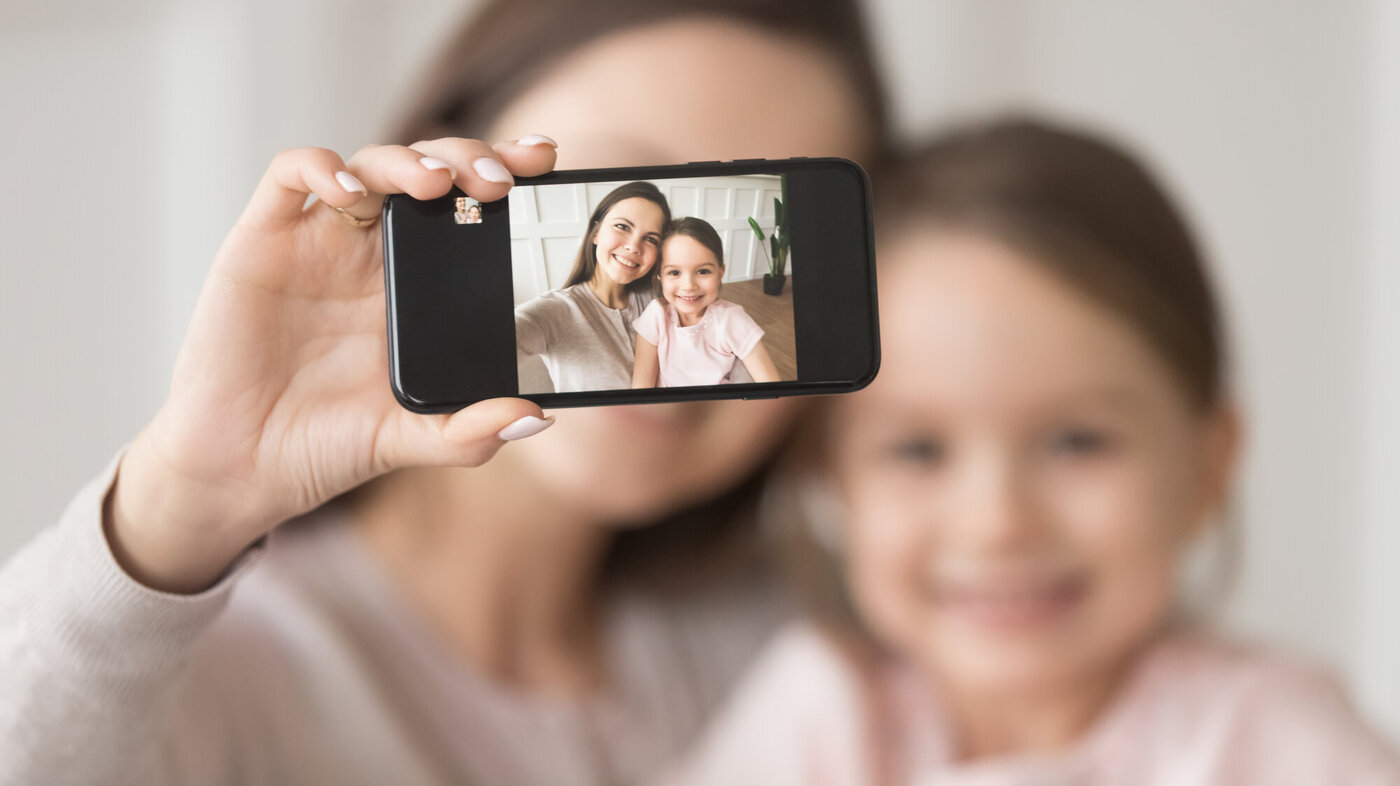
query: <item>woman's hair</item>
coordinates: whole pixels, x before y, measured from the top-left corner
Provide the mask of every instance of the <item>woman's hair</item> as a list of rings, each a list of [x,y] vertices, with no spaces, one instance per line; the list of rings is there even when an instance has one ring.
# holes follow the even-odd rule
[[[850,82],[871,135],[872,148],[882,149],[888,145],[889,121],[885,92],[867,35],[860,4],[855,0],[684,0],[529,0],[490,0],[451,37],[433,65],[427,71],[400,122],[392,129],[388,137],[403,144],[447,134],[482,136],[517,95],[570,54],[604,36],[627,29],[685,17],[728,20],[774,34],[806,41],[831,55]]]
[[[602,221],[615,205],[627,199],[640,198],[653,202],[661,209],[663,216],[663,231],[671,219],[670,207],[665,197],[653,183],[645,181],[635,181],[617,187],[605,196],[592,213],[573,267],[564,285],[568,287],[590,281],[595,273],[597,262],[596,254],[597,248],[596,238]],[[652,277],[644,275],[624,287],[627,292],[645,291],[651,287]]]
[[[884,207],[882,233],[888,236],[912,224],[965,230],[1002,241],[1115,315],[1137,332],[1166,364],[1192,404],[1202,411],[1218,405],[1225,391],[1226,348],[1221,316],[1198,246],[1181,215],[1160,184],[1130,152],[1101,136],[1029,119],[1010,119],[967,128],[942,136],[888,169],[880,182],[877,204]]]
[[[674,236],[684,236],[693,239],[710,252],[721,267],[725,266],[722,241],[718,233],[711,224],[702,219],[694,217],[683,217],[671,221],[667,226],[662,243]]]

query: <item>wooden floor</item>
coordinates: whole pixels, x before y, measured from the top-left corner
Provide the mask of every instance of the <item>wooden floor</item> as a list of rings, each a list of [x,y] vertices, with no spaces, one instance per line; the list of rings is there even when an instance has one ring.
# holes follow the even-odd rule
[[[776,367],[781,380],[797,380],[795,346],[795,334],[792,299],[792,279],[789,275],[781,295],[775,296],[765,295],[762,290],[763,282],[761,278],[745,281],[724,283],[720,296],[742,307],[766,332],[762,340]]]

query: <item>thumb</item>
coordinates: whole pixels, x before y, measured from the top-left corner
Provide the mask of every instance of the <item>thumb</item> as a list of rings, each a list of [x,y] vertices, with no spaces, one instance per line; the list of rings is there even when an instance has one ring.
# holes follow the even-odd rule
[[[401,409],[400,418],[406,422],[397,444],[386,446],[384,459],[390,469],[414,466],[477,466],[491,459],[505,442],[526,438],[546,429],[555,422],[553,416],[545,416],[539,406],[527,400],[511,398],[501,398],[479,402],[449,415],[419,415]]]

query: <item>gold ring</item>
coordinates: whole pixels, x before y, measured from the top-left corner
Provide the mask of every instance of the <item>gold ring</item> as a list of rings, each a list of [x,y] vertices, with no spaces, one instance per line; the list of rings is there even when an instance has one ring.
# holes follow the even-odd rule
[[[379,218],[379,214],[366,218],[361,218],[354,215],[344,209],[327,204],[343,221],[356,228],[363,228],[373,225]]]

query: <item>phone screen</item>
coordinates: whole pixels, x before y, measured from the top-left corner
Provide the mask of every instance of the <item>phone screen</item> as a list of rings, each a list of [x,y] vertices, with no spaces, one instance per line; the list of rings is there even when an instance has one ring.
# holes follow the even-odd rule
[[[765,162],[773,171],[696,172],[698,166],[557,173],[517,184],[506,199],[483,204],[458,192],[430,203],[405,200],[386,210],[386,260],[396,392],[416,403],[462,402],[492,395],[520,395],[556,405],[793,393],[797,387],[850,383],[874,372],[873,326],[858,328],[852,321],[873,322],[873,286],[863,177],[839,186],[833,179],[852,177],[852,169]]]

